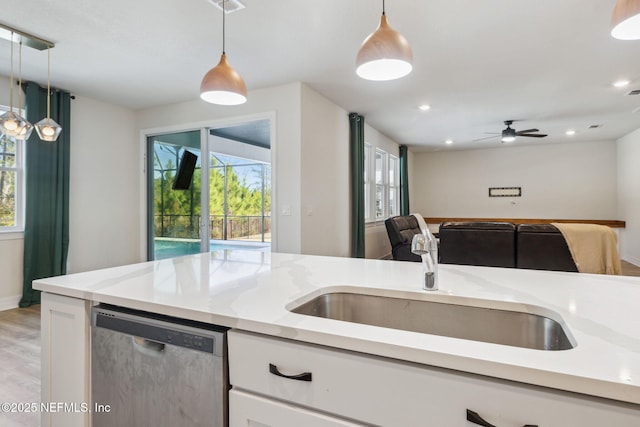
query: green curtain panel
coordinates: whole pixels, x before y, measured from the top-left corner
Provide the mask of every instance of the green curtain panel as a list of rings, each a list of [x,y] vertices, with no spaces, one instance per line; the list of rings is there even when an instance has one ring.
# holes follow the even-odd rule
[[[69,173],[70,151],[70,93],[52,89],[51,100],[51,116],[63,129],[56,142],[41,141],[35,130],[25,144],[26,163],[25,167],[26,187],[24,244],[24,272],[23,295],[19,305],[25,307],[40,303],[40,292],[32,289],[32,280],[65,274],[69,242]],[[27,120],[34,124],[47,116],[47,90],[34,83],[28,83],[25,90],[26,98],[25,107]]]
[[[408,148],[404,145],[399,146],[399,168],[400,200],[400,215],[409,215],[409,196],[408,173]]]
[[[364,194],[364,117],[354,113],[349,113],[350,138],[351,184],[352,201],[351,214],[352,235],[351,242],[351,256],[355,258],[364,258],[365,254],[365,217]]]

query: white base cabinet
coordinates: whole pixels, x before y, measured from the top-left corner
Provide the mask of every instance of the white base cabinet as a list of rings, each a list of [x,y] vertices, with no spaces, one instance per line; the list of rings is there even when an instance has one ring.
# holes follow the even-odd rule
[[[363,425],[353,423],[293,405],[262,397],[253,394],[235,390],[231,390],[229,396],[229,427],[354,427],[360,427]]]
[[[368,425],[396,427],[428,426],[471,427],[479,425],[467,421],[468,410],[475,412],[491,425],[498,427],[538,426],[543,427],[582,427],[597,426],[640,427],[640,405],[634,405],[549,389],[357,353],[334,349],[251,333],[231,330],[228,336],[230,382],[233,388],[230,421],[230,426],[324,426],[347,425],[329,417],[326,421],[322,418],[328,414]],[[264,418],[264,423],[256,416],[254,424],[249,423],[249,414],[273,414],[273,418]],[[315,420],[316,424],[295,422],[302,414]],[[242,411],[235,407],[239,399],[242,403]]]
[[[52,405],[50,410],[41,412],[41,427],[82,427],[90,425],[90,359],[90,301],[42,292],[41,300],[41,403]]]

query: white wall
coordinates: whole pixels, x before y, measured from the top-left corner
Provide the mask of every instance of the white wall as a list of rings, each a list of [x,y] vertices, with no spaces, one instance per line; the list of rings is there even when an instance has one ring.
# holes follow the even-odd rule
[[[626,221],[626,228],[620,231],[620,250],[622,258],[640,266],[640,168],[638,167],[640,158],[640,128],[617,141],[618,183],[618,210],[620,218]]]
[[[277,87],[250,91],[248,95],[248,101],[243,105],[232,107],[209,104],[201,100],[194,93],[194,100],[142,110],[136,113],[138,129],[143,133],[148,130],[187,128],[197,129],[201,127],[213,126],[218,127],[222,124],[242,119],[255,120],[257,115],[271,113],[275,113],[275,139],[272,143],[272,175],[274,205],[279,211],[273,213],[275,232],[272,236],[272,246],[280,252],[300,253],[301,249],[301,218],[300,206],[301,144],[300,115],[301,83],[297,82]],[[144,218],[146,206],[143,199],[138,208],[139,215]],[[139,176],[138,181],[144,179]]]
[[[70,193],[70,241],[67,272],[72,273],[139,262],[139,218],[137,209],[139,197],[138,175],[142,165],[139,155],[138,140],[133,111],[79,96],[71,102]]]
[[[305,85],[302,86],[301,119],[302,144],[301,149],[301,211],[302,253],[335,256],[350,256],[350,211],[349,132],[348,113]]]
[[[365,257],[368,258],[378,259],[390,257],[391,253],[391,247],[386,228],[383,221],[368,223],[365,227]],[[399,154],[399,145],[394,141],[370,126],[366,122],[365,116],[365,142],[396,156]],[[411,163],[408,168],[413,169]],[[412,187],[410,179],[410,192]],[[410,204],[411,202],[411,192],[410,194]],[[411,162],[411,156],[409,160]]]
[[[11,308],[17,307],[22,295],[23,277],[23,238],[22,233],[12,233],[4,237],[4,235],[0,236],[0,270],[2,273],[0,280],[0,311]]]
[[[431,152],[415,153],[414,164],[412,210],[422,213],[426,217],[486,217],[511,218],[626,219],[618,218],[617,203],[617,164],[616,144],[613,140],[592,142],[560,144],[561,145],[518,146],[462,151]],[[522,187],[522,197],[506,198],[488,196],[488,187]]]

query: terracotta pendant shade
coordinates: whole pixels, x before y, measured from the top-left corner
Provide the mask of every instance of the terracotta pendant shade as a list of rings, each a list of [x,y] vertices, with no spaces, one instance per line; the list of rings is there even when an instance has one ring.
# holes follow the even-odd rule
[[[407,75],[412,71],[413,54],[410,46],[407,40],[399,33],[391,28],[387,21],[386,15],[383,13],[381,18],[379,27],[365,39],[357,55],[356,64],[356,73],[362,78],[369,80],[382,81],[398,79]]]
[[[618,0],[612,14],[611,25],[612,29],[611,34],[614,38],[622,40],[636,40],[640,39],[640,0]]]
[[[206,73],[201,83],[200,92],[200,98],[207,102],[220,105],[237,105],[245,103],[247,99],[247,90],[244,81],[240,75],[228,64],[226,54],[222,53],[220,63]]]

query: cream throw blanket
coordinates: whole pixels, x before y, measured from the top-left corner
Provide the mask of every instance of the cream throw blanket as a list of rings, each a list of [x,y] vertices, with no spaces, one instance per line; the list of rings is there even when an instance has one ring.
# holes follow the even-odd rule
[[[621,263],[617,248],[617,235],[610,227],[592,224],[562,223],[551,223],[560,230],[566,241],[577,268],[580,273],[608,274],[617,275],[621,274]]]

